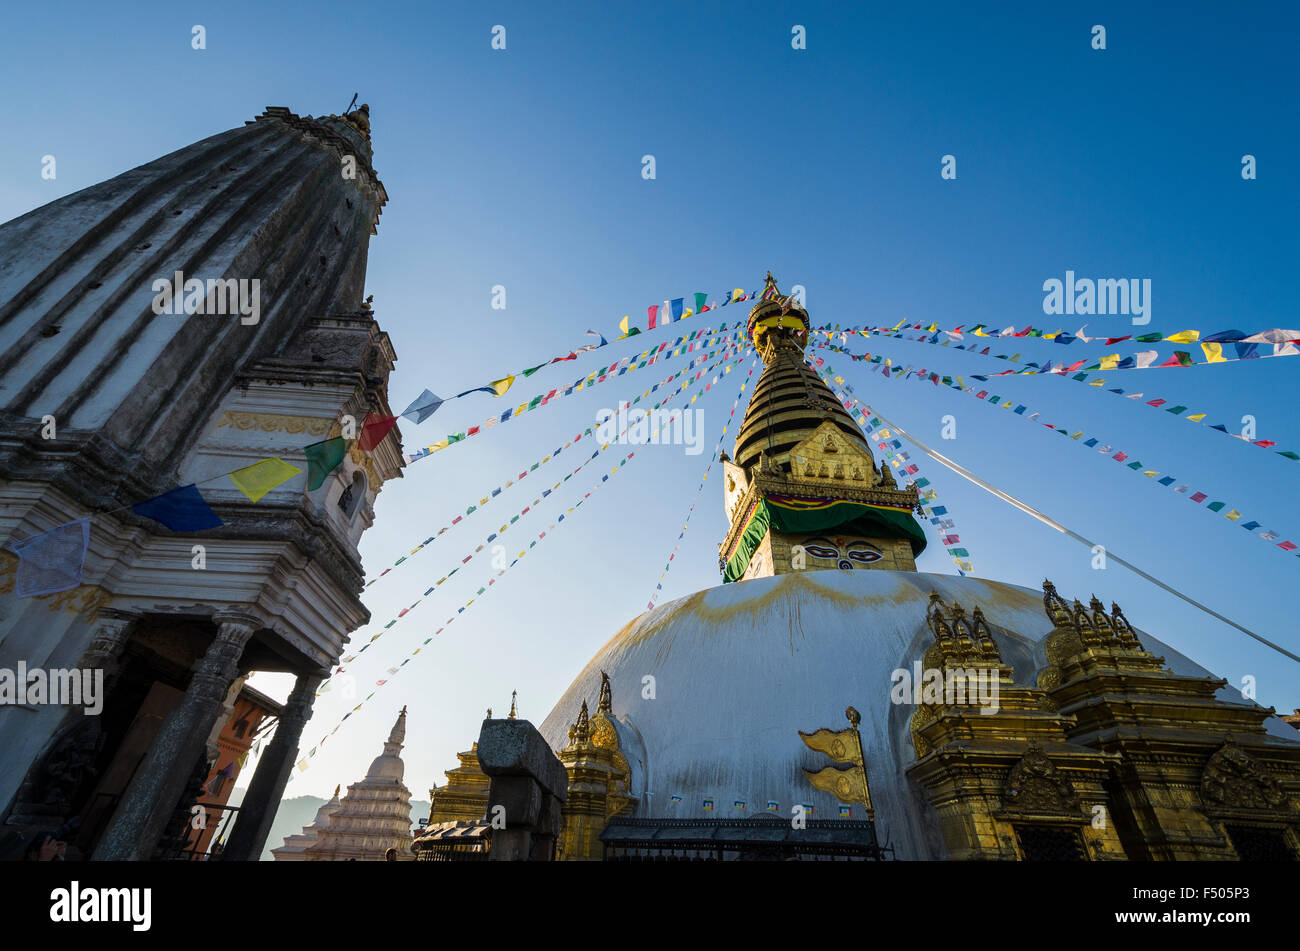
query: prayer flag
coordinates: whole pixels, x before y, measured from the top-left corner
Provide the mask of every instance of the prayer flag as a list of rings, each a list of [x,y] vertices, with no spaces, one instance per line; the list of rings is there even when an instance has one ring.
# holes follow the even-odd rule
[[[1283,344],[1300,339],[1300,331],[1280,329],[1269,329],[1244,338],[1245,342]]]
[[[132,509],[138,514],[156,521],[173,531],[194,531],[217,527],[224,523],[205,501],[193,483],[175,489],[156,497],[132,505]]]
[[[358,448],[366,452],[371,451],[379,445],[396,423],[398,417],[392,416],[380,416],[373,414],[368,414],[363,423],[362,431],[358,439]]]
[[[304,450],[308,464],[308,489],[313,492],[322,485],[327,475],[340,465],[345,455],[345,442],[341,435],[330,439],[307,445]],[[216,524],[221,524],[219,519]]]
[[[1246,335],[1242,332],[1238,330],[1227,330],[1208,335],[1202,338],[1202,343],[1218,343],[1242,341],[1246,339]]]
[[[238,489],[252,502],[257,502],[270,491],[304,470],[287,463],[276,456],[261,461],[253,465],[230,472],[228,476]]]
[[[90,518],[82,518],[22,540],[11,547],[19,559],[15,583],[15,595],[21,598],[36,596],[63,591],[78,587],[81,583],[86,549],[88,544]]]
[[[413,423],[419,424],[429,417],[445,402],[426,388],[399,416],[411,419]]]

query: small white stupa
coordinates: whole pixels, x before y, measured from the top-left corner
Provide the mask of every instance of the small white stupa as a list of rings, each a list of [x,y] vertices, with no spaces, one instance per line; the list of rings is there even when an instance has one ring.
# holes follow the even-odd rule
[[[384,861],[389,848],[395,849],[398,861],[415,860],[412,851],[410,792],[403,782],[404,764],[400,756],[405,736],[406,708],[403,707],[380,755],[372,763],[364,780],[349,786],[338,807],[318,829],[316,842],[305,846],[299,861]]]
[[[283,845],[271,850],[274,861],[303,861],[304,857],[302,853],[318,841],[320,831],[327,823],[330,816],[340,808],[340,786],[336,786],[333,797],[322,805],[316,814],[313,822],[303,828],[302,832],[285,837]]]

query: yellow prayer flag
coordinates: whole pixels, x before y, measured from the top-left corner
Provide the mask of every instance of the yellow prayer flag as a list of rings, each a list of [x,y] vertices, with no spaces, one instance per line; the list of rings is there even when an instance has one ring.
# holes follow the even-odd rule
[[[520,404],[514,411],[512,415],[518,415],[524,412],[528,406],[527,402]]]
[[[1207,415],[1206,413],[1200,413],[1192,415],[1183,418],[1192,421],[1201,421],[1205,419]]]
[[[1053,332],[1043,334],[1043,339],[1054,339],[1060,335],[1062,331],[1058,330]]]
[[[1146,477],[1153,478],[1160,473],[1155,470],[1147,470],[1142,473]]]
[[[285,462],[276,456],[229,473],[230,479],[250,501],[257,502],[269,492],[304,470]]]
[[[1241,518],[1242,514],[1237,510],[1234,509],[1224,515],[1225,518],[1235,521]]]
[[[1207,363],[1228,362],[1226,358],[1222,354],[1222,345],[1218,343],[1202,343],[1201,346],[1205,354]]]
[[[630,315],[625,315],[620,322],[618,326],[623,336],[625,336],[629,333]]]
[[[1100,361],[1098,370],[1107,370],[1114,369],[1120,361],[1121,355],[1117,353],[1111,353],[1103,356]]]
[[[1199,331],[1193,330],[1186,330],[1167,337],[1163,338],[1165,342],[1188,343],[1199,341]]]

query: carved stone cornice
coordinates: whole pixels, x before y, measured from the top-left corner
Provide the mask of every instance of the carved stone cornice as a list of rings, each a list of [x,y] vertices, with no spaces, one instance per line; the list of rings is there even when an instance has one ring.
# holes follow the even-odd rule
[[[280,432],[324,437],[336,423],[333,418],[269,413],[258,413],[234,411],[224,411],[212,428],[231,428],[243,431]]]

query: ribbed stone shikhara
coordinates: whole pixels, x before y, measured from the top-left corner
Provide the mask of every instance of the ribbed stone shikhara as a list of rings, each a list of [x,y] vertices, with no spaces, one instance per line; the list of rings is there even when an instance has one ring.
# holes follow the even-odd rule
[[[0,596],[15,591],[14,543],[87,516],[92,518],[80,587],[36,597],[7,598],[0,616],[0,664],[105,669],[105,715],[86,718],[53,706],[0,712],[0,823],[39,831],[82,817],[77,849],[101,859],[154,858],[185,824],[177,822],[202,781],[204,740],[219,727],[228,691],[252,670],[291,672],[299,678],[271,745],[262,755],[223,858],[259,856],[319,681],[336,665],[351,632],[370,620],[360,596],[364,575],[357,547],[384,481],[402,476],[400,433],[396,428],[370,453],[354,448],[317,489],[308,489],[305,470],[253,502],[222,474],[275,457],[307,470],[304,446],[339,434],[345,416],[391,415],[386,385],[397,356],[366,301],[368,245],[388,196],[373,167],[368,106],[344,115],[312,118],[275,106],[239,128],[225,131],[0,224]],[[178,271],[185,281],[256,288],[256,321],[203,302],[203,313],[159,313],[157,281],[175,282]],[[196,531],[173,531],[132,511],[131,505],[195,482],[223,524]],[[158,725],[129,735],[126,727],[136,722]]]
[[[399,861],[413,861],[409,789],[403,784],[404,765],[400,755],[405,735],[406,711],[403,707],[380,756],[372,762],[364,780],[350,785],[339,807],[318,831],[316,842],[305,849],[300,858],[305,861],[383,861],[389,848],[395,849]]]
[[[305,861],[304,851],[318,842],[320,832],[326,825],[330,817],[340,808],[339,787],[336,786],[333,797],[319,808],[311,824],[303,827],[302,832],[286,836],[281,846],[271,850],[273,861]]]

